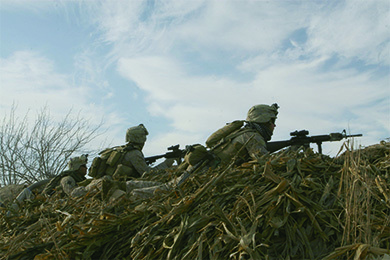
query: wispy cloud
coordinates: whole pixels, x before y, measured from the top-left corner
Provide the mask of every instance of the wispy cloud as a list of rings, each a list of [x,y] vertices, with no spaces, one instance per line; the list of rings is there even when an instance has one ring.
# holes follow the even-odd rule
[[[53,119],[59,121],[63,120],[66,114],[71,110],[77,113],[82,111],[82,118],[89,121],[92,125],[98,125],[102,120],[109,121],[111,125],[119,124],[122,120],[113,112],[90,102],[90,98],[94,91],[86,85],[74,85],[71,75],[58,73],[54,62],[36,52],[24,51],[20,51],[15,53],[9,57],[0,59],[0,84],[1,88],[0,103],[1,103],[0,110],[4,116],[15,103],[18,109],[19,114],[26,115],[30,109],[37,113],[44,107],[48,108]],[[105,125],[101,129],[103,130],[109,126]]]
[[[200,132],[204,135],[219,124],[239,118],[244,119],[247,109],[254,104],[279,102],[282,108],[279,124],[282,131],[300,126],[310,128],[315,132],[328,131],[349,127],[354,128],[358,131],[372,132],[375,127],[382,128],[382,136],[389,132],[389,126],[382,127],[390,120],[385,116],[374,119],[365,117],[364,109],[370,104],[370,108],[388,112],[389,91],[388,80],[383,77],[373,80],[378,68],[367,68],[362,70],[352,64],[358,60],[367,64],[388,65],[387,56],[382,54],[389,51],[386,18],[389,6],[383,2],[367,4],[359,1],[342,3],[322,4],[287,3],[245,2],[246,3],[209,1],[203,2],[189,12],[178,15],[175,9],[153,10],[151,21],[157,24],[162,21],[156,17],[171,17],[171,21],[180,20],[180,24],[168,23],[161,33],[161,28],[146,25],[144,33],[150,37],[146,42],[156,46],[160,44],[169,48],[161,55],[156,55],[153,50],[144,49],[141,57],[127,51],[118,60],[120,74],[136,83],[139,87],[148,93],[149,108],[156,115],[164,116],[172,120],[172,125],[177,131]],[[193,52],[199,55],[196,61],[206,63],[224,55],[241,55],[234,67],[233,74],[250,73],[244,81],[234,81],[229,75],[211,70],[207,75],[192,75],[187,61],[183,61],[181,55],[175,55],[176,50]],[[358,41],[360,37],[364,38],[367,33],[371,35],[370,39]],[[364,127],[361,123],[362,118],[370,123]],[[229,57],[222,57],[226,62],[230,62]],[[132,46],[132,41],[128,40],[127,46]]]
[[[146,147],[149,151],[161,151],[161,146],[166,146],[179,142],[183,144],[203,142],[210,133],[227,122],[237,119],[245,119],[247,110],[254,104],[278,102],[281,107],[275,139],[286,138],[289,132],[298,128],[307,128],[314,134],[350,128],[354,132],[362,132],[366,135],[364,144],[370,144],[390,136],[390,96],[388,75],[390,60],[389,1],[236,1],[195,0],[191,1],[81,1],[74,5],[63,2],[52,9],[65,13],[69,22],[75,19],[84,26],[91,25],[90,38],[91,42],[75,52],[73,68],[68,73],[60,72],[53,58],[34,52],[22,51],[1,59],[1,84],[11,100],[22,94],[28,105],[33,105],[34,100],[50,100],[60,111],[71,103],[86,110],[87,115],[106,115],[110,121],[111,130],[122,139],[123,131],[133,123],[122,119],[124,111],[137,114],[134,119],[142,119],[144,109],[151,118],[168,120],[170,131],[163,131],[159,128],[151,129],[151,139]],[[126,93],[132,101],[145,97],[142,109],[129,102],[118,105],[120,92],[118,88],[129,89]],[[113,84],[114,73],[128,84]],[[115,104],[122,111],[113,111]],[[1,104],[9,104],[7,97]]]
[[[390,5],[388,1],[341,1],[330,6],[326,5],[312,16],[309,22],[308,30],[309,36],[308,50],[320,55],[332,55],[336,53],[341,56],[350,59],[356,59],[361,60],[368,64],[379,64],[390,65],[390,38],[389,17]]]

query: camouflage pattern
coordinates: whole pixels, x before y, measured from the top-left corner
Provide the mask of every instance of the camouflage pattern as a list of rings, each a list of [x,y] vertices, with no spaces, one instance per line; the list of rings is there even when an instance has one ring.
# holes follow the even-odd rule
[[[215,154],[221,159],[221,163],[224,164],[229,163],[233,157],[237,156],[237,163],[239,164],[248,161],[252,159],[256,159],[257,157],[267,153],[266,142],[264,138],[256,131],[253,129],[242,129],[230,142],[225,145],[219,147],[214,150],[214,154]]]
[[[73,195],[72,194],[72,191],[77,187],[78,187],[73,177],[69,176],[65,176],[67,177],[63,177],[60,182],[61,187],[65,193],[69,196]]]
[[[108,175],[119,181],[127,180],[130,178],[140,178],[144,174],[149,172],[153,169],[159,170],[168,168],[173,165],[174,159],[168,159],[154,167],[150,167],[146,162],[142,150],[143,146],[146,141],[146,137],[149,133],[143,124],[127,129],[126,136],[126,140],[127,144],[124,147],[116,148],[113,152],[111,148],[101,153],[102,161],[106,160],[106,162],[103,166],[109,165],[102,171],[99,167],[91,167],[90,172],[92,168],[99,168],[97,171],[97,175],[92,174],[92,177],[98,177],[104,175]],[[106,154],[110,154],[109,158],[102,158]],[[116,158],[115,162],[111,162],[111,157]]]
[[[155,195],[155,193],[159,192],[160,191],[168,191],[175,187],[180,183],[183,178],[187,177],[186,174],[183,174],[177,178],[172,179],[172,180],[167,183],[164,183],[149,181],[134,180],[126,182],[126,191],[131,197],[145,199],[149,198]]]
[[[69,185],[72,185],[73,182],[76,183],[83,181],[86,179],[84,176],[80,175],[81,174],[77,171],[74,171],[66,170],[52,179],[46,186],[43,191],[43,193],[50,196],[55,193],[57,186],[61,186],[63,188],[62,185],[61,183],[63,178],[69,177],[74,181],[69,181],[69,178],[67,179],[69,183]],[[67,194],[68,194],[65,190],[63,189]]]
[[[87,164],[88,160],[88,155],[85,154],[78,157],[71,158],[68,163],[68,169],[71,171],[76,171],[82,166]]]
[[[76,182],[74,178],[70,176],[65,176],[67,177],[62,178],[60,184],[62,189],[67,195],[71,197],[76,198],[84,196],[88,193],[93,192],[98,192],[103,190],[104,182],[108,181],[110,183],[112,182],[112,178],[109,176],[105,176],[99,179],[95,179],[91,181],[88,185],[84,186],[79,186]]]
[[[148,181],[136,180],[126,181],[126,191],[127,193],[131,193],[133,190],[138,189],[146,188],[156,186],[158,186],[164,184],[160,182]]]
[[[268,122],[272,119],[276,119],[278,114],[278,109],[279,107],[276,103],[271,105],[272,106],[262,104],[251,107],[248,112],[247,115],[246,121],[250,122],[259,123],[264,123]]]
[[[194,144],[196,145],[192,145],[189,152],[184,156],[184,161],[190,165],[194,166],[195,165],[205,158],[208,154],[207,148],[200,144]]]
[[[159,170],[164,169],[166,169],[173,165],[174,159],[167,159],[161,163],[154,167],[152,167],[148,166],[145,160],[143,153],[139,150],[137,148],[126,153],[122,161],[122,164],[132,168],[136,171],[137,175],[137,177],[141,177],[144,173],[148,173],[153,169]]]
[[[142,123],[140,125],[127,129],[126,136],[126,142],[130,142],[138,144],[142,144],[146,142],[146,136],[149,134],[147,130]]]

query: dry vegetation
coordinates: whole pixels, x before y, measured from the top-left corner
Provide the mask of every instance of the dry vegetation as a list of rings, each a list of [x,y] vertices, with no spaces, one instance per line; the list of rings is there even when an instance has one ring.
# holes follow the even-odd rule
[[[78,259],[370,259],[380,259],[390,251],[390,143],[385,142],[356,151],[346,150],[343,154],[335,158],[320,155],[310,151],[282,152],[247,163],[237,168],[231,166],[202,173],[196,173],[179,188],[168,193],[158,192],[153,198],[145,200],[125,197],[111,203],[101,200],[101,194],[92,194],[80,199],[54,197],[48,200],[42,198],[26,203],[20,213],[7,216],[5,208],[0,217],[0,254],[7,259]],[[166,181],[179,173],[172,171],[149,178],[155,180]]]

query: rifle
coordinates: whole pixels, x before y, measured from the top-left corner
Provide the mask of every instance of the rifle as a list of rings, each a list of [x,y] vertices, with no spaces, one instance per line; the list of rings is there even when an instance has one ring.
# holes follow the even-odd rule
[[[161,155],[146,157],[145,160],[148,165],[153,163],[157,160],[161,158],[172,158],[179,159],[179,163],[181,162],[181,158],[183,158],[186,153],[186,152],[185,148],[184,150],[179,149],[179,144],[172,146],[166,148],[171,151]]]
[[[307,148],[310,147],[310,143],[316,143],[318,147],[318,152],[322,155],[322,143],[325,142],[339,141],[344,138],[355,137],[359,137],[363,135],[361,134],[347,135],[345,129],[340,133],[331,133],[327,135],[307,136],[309,135],[309,131],[305,130],[295,131],[290,133],[291,139],[289,140],[279,141],[267,142],[267,150],[272,153],[286,147],[291,146],[303,146]]]

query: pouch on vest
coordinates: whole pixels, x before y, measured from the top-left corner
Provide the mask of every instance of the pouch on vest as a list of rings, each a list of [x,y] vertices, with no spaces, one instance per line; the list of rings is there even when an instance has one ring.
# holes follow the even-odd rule
[[[112,148],[108,148],[106,149],[99,153],[99,154],[102,159],[103,160],[107,160],[110,156],[111,154],[114,150]]]
[[[230,162],[234,156],[236,156],[238,151],[241,149],[242,145],[239,143],[228,143],[227,146],[219,147],[218,147],[213,151],[216,156],[220,159],[222,164],[225,164]]]
[[[91,177],[96,177],[98,174],[98,170],[101,164],[102,160],[100,157],[95,157],[92,162],[91,165],[90,169],[89,167],[88,175]]]
[[[118,166],[110,166],[106,164],[107,167],[105,171],[105,175],[107,175],[112,176],[114,173],[117,167]]]
[[[121,157],[122,155],[123,154],[119,151],[115,150],[113,151],[112,151],[108,159],[107,160],[107,164],[110,166],[115,166]]]
[[[95,157],[92,162],[88,174],[91,177],[95,178],[99,178],[104,175],[106,170],[108,166],[106,163],[106,160],[104,160],[100,157]]]
[[[223,140],[224,138],[242,127],[245,121],[246,120],[237,120],[230,123],[219,129],[210,136],[206,141],[206,145],[208,148],[212,148],[213,147]]]
[[[95,158],[92,162],[88,175],[94,178],[99,178],[105,175],[112,176],[115,172],[117,167],[122,161],[126,152],[130,151],[135,148],[131,146],[116,146],[118,147],[108,148],[99,153],[99,156]]]

